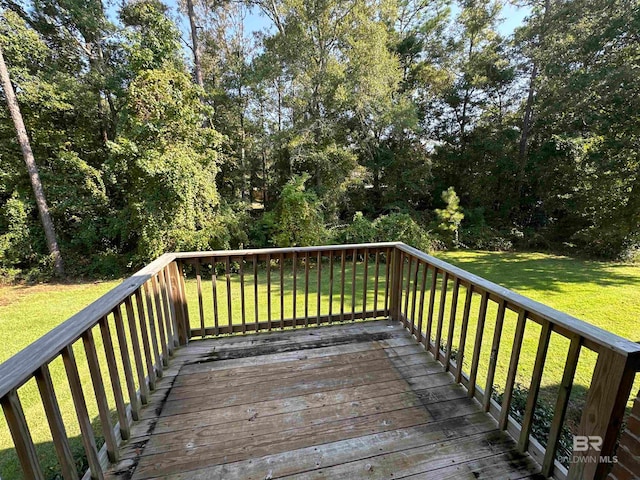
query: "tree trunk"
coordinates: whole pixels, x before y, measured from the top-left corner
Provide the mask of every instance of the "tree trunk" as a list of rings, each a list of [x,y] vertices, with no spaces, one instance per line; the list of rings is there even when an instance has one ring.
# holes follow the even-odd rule
[[[196,82],[200,87],[204,88],[204,85],[201,67],[201,63],[197,30],[193,0],[187,0],[187,7],[190,26],[191,30],[192,46],[194,61],[194,67]]]
[[[7,66],[4,59],[2,47],[0,44],[0,79],[5,95],[8,107],[13,121],[17,136],[30,177],[35,196],[40,218],[45,232],[46,239],[49,250],[54,260],[55,273],[59,276],[64,276],[64,270],[62,258],[57,241],[53,223],[51,219],[37,168],[27,133],[13,87],[11,83]]]
[[[525,171],[526,163],[526,157],[529,135],[532,125],[533,111],[533,107],[535,95],[535,84],[538,73],[537,65],[534,64],[531,75],[523,119],[521,135],[519,145],[519,161],[518,184],[522,183]]]
[[[518,169],[516,183],[516,195],[522,198],[527,159],[527,149],[531,131],[533,124],[533,119],[536,90],[536,82],[539,72],[538,64],[534,62],[532,68],[523,118],[521,136],[519,141],[518,164]],[[543,28],[546,28],[551,7],[551,0],[545,0],[544,5],[543,20]],[[544,31],[540,35],[540,49],[544,40]]]

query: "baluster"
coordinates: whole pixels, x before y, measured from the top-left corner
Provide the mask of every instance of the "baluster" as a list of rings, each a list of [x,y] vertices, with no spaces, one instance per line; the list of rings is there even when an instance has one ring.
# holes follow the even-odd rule
[[[406,288],[402,289],[405,291],[404,296],[404,302],[403,319],[405,327],[408,327],[408,323],[409,311],[408,311],[410,287],[411,276],[413,257],[408,255],[408,267],[406,279]]]
[[[485,412],[488,412],[490,408],[491,396],[493,389],[493,383],[495,376],[495,372],[498,358],[500,342],[503,326],[505,314],[506,303],[502,298],[499,302],[499,307],[496,318],[496,323],[494,333],[489,365],[486,382],[483,403],[483,408]]]
[[[305,303],[304,301],[305,307],[305,327],[308,327],[309,321],[309,283],[310,261],[310,256],[308,252],[305,255]]]
[[[145,297],[146,306],[147,306],[148,319],[152,341],[153,348],[156,359],[156,368],[157,376],[161,378],[163,375],[163,371],[164,363],[160,354],[154,316],[152,303],[150,293],[148,286],[148,281],[143,286]]]
[[[396,321],[401,321],[401,310],[402,288],[402,283],[404,264],[404,253],[397,248],[393,250],[393,273],[391,279],[391,288],[389,306],[392,319]]]
[[[638,364],[638,354],[621,354],[613,350],[601,349],[598,356],[577,433],[580,436],[596,436],[603,440],[598,452],[592,446],[586,451],[573,453],[575,455],[588,457],[593,456],[612,457],[624,416],[626,405],[630,395]],[[611,464],[600,462],[588,462],[578,461],[571,464],[568,476],[569,480],[588,480],[604,478]]]
[[[87,462],[91,471],[91,478],[101,480],[104,478],[102,469],[99,461],[97,448],[93,430],[88,412],[82,387],[72,346],[69,345],[62,350],[62,356],[74,404],[77,417],[81,432],[81,438],[87,458]]]
[[[367,318],[367,310],[366,306],[367,302],[368,277],[368,272],[369,252],[368,248],[364,248],[364,256],[363,279],[363,309],[362,307],[363,315],[363,319]]]
[[[241,315],[242,333],[245,334],[246,332],[246,308],[245,293],[244,270],[244,257],[239,257],[238,261],[239,261],[240,290]]]
[[[298,256],[297,252],[293,252],[292,259],[293,291],[292,305],[294,322],[293,323],[293,328],[295,328],[297,323],[297,270]]]
[[[118,448],[110,417],[110,410],[108,404],[100,367],[95,346],[94,338],[91,329],[85,331],[82,337],[96,401],[98,408],[99,416],[107,450],[108,459],[112,462],[116,462],[119,458]]]
[[[127,321],[132,344],[132,347],[140,389],[141,402],[146,405],[148,401],[149,391],[145,377],[140,346],[136,326],[134,312],[130,296],[125,299],[125,307],[127,314]]]
[[[165,317],[171,319],[167,324],[167,331],[173,331],[172,340],[173,346],[186,345],[188,341],[188,336],[185,332],[188,330],[186,297],[183,295],[181,286],[183,282],[182,270],[175,261],[170,263],[164,271],[166,276],[164,285],[166,293],[168,297],[168,309],[165,308]]]
[[[174,263],[176,271],[176,279],[178,283],[178,290],[181,320],[180,322],[180,327],[183,331],[181,345],[187,345],[191,334],[189,313],[186,292],[186,286],[185,284],[183,264],[180,260]]]
[[[178,336],[175,306],[172,300],[173,296],[170,286],[169,273],[166,268],[163,268],[158,275],[160,290],[161,295],[165,322],[168,340],[171,342],[171,353],[180,344]]]
[[[217,336],[220,334],[219,321],[218,304],[217,285],[217,281],[216,262],[214,257],[212,260],[212,291],[213,303],[214,325],[214,335]]]
[[[543,373],[551,332],[550,322],[544,320],[540,335],[533,373],[526,404],[525,411],[522,422],[522,426],[517,448],[522,452],[526,452],[529,444],[529,438],[533,422],[534,413]]]
[[[121,313],[120,306],[118,306],[113,311],[115,320],[116,330],[122,361],[124,374],[130,401],[131,410],[133,419],[137,421],[139,417],[139,405],[137,400],[137,396],[131,365],[126,337]]]
[[[75,461],[70,446],[53,384],[48,365],[44,364],[35,374],[36,380],[52,436],[52,442],[56,452],[62,472],[63,478],[67,480],[71,479],[74,480],[78,478]],[[37,475],[29,475],[28,477],[37,478]]]
[[[351,303],[351,322],[355,321],[355,313],[356,291],[356,282],[357,260],[357,249],[354,249],[353,253],[352,264],[352,280]]]
[[[271,255],[267,253],[266,264],[267,288],[267,306],[268,328],[267,326],[268,331],[271,331],[272,325],[272,317],[271,294]]]
[[[442,281],[441,294],[438,317],[438,321],[436,330],[435,345],[435,351],[434,353],[437,361],[440,357],[440,348],[442,333],[447,292],[449,274],[444,271]]]
[[[429,302],[427,318],[427,322],[425,336],[425,347],[427,351],[430,351],[431,345],[431,335],[433,322],[433,318],[435,299],[436,289],[437,287],[438,269],[434,267],[433,269],[431,281]],[[435,357],[437,360],[437,351]]]
[[[258,332],[259,330],[259,312],[258,308],[259,303],[258,290],[258,256],[256,253],[253,257],[253,264],[254,286],[254,311],[255,327],[255,331]]]
[[[456,383],[460,383],[462,378],[462,368],[466,343],[467,334],[470,311],[473,293],[474,288],[472,284],[469,284],[466,289],[465,305],[464,307],[458,352],[456,360],[456,367],[457,369],[455,377]]]
[[[450,320],[447,338],[447,344],[445,356],[445,370],[449,371],[451,366],[450,363],[453,345],[453,339],[454,333],[458,299],[459,294],[460,280],[456,277],[454,281],[450,316]]]
[[[333,295],[334,273],[334,252],[330,250],[329,255],[329,268],[330,272],[329,283],[329,313],[328,311],[329,319],[329,323],[331,324],[333,320],[332,318],[333,312]]]
[[[321,251],[317,251],[317,286],[316,299],[317,301],[316,324],[320,326],[321,320],[321,291],[322,287],[321,282],[322,260],[322,256]]]
[[[384,306],[384,316],[390,316],[389,302],[390,300],[390,291],[391,270],[392,256],[399,255],[398,250],[387,249],[385,259],[385,283]],[[395,315],[395,312],[392,314]]]
[[[416,338],[419,342],[421,334],[418,329],[417,333],[415,328],[416,322],[415,316],[417,297],[417,292],[418,276],[421,264],[421,262],[416,258],[416,266],[413,278],[413,295],[412,299],[411,320],[411,334],[416,336]],[[425,269],[427,268],[426,263],[423,268]]]
[[[129,439],[130,435],[129,421],[126,412],[126,408],[118,370],[109,323],[107,317],[102,317],[99,323],[107,362],[107,367],[113,391],[120,428],[120,435],[123,440]]]
[[[576,334],[571,340],[555,407],[554,414],[547,440],[547,444],[542,469],[542,474],[546,477],[552,476],[553,472],[555,457],[568,405],[571,390],[580,352],[582,339]]]
[[[374,301],[373,299],[374,307],[374,318],[377,318],[379,310],[378,309],[379,284],[379,276],[380,258],[380,254],[379,250],[376,250],[375,255],[375,271],[374,276],[375,274],[374,287]]]
[[[140,291],[139,289],[135,291],[136,304],[144,351],[148,377],[149,387],[151,390],[155,390],[155,381],[156,383],[155,369],[153,365],[154,361],[152,355],[149,339],[149,335],[147,331],[146,319]]]
[[[199,259],[196,259],[194,263],[195,263],[195,267],[197,286],[198,302],[199,308],[199,312],[201,331],[201,336],[204,340],[205,336],[206,338],[204,313],[203,302],[201,278],[200,263]]]
[[[418,320],[417,337],[418,342],[423,343],[424,339],[422,332],[423,319],[424,309],[424,303],[426,287],[426,279],[429,268],[425,262],[421,282],[419,308]]]
[[[227,320],[228,322],[228,333],[233,333],[232,308],[231,286],[230,271],[230,259],[228,255],[225,258],[226,286],[227,304],[227,310],[228,316]]]
[[[280,328],[284,330],[284,254],[280,254]]]
[[[168,366],[169,357],[172,353],[169,343],[170,343],[166,336],[164,326],[157,282],[155,276],[151,276],[151,287],[153,292],[153,296],[155,300],[155,310],[158,328],[163,356],[162,360],[165,367]],[[148,307],[152,309],[152,306]]]
[[[499,421],[499,427],[502,431],[507,428],[508,418],[512,397],[513,389],[515,382],[521,349],[526,323],[527,312],[524,310],[520,310],[517,322],[511,356],[509,369],[505,386]]]
[[[472,361],[469,379],[468,394],[469,398],[473,398],[475,393],[477,376],[482,344],[482,340],[484,332],[484,326],[486,318],[486,314],[489,295],[487,291],[483,291],[481,298],[480,310],[479,310],[477,327],[474,348],[472,356]]]
[[[18,394],[14,389],[0,400],[13,440],[15,449],[25,477],[29,479],[40,480],[45,480],[38,461],[37,454]]]
[[[344,312],[345,290],[345,275],[346,255],[346,251],[342,249],[341,256],[341,286],[340,309],[340,322],[344,322],[345,317]]]

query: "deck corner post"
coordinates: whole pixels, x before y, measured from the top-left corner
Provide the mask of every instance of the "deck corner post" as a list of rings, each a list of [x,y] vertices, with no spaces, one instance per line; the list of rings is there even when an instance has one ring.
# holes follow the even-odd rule
[[[403,252],[398,248],[394,246],[392,257],[391,282],[391,288],[389,293],[390,297],[390,319],[396,321],[401,321],[401,305],[402,273]]]
[[[176,319],[178,338],[178,342],[180,346],[187,345],[190,337],[190,331],[188,319],[188,312],[185,295],[184,283],[184,279],[182,271],[182,265],[176,260],[170,264],[170,268],[171,302],[173,303]]]
[[[635,375],[637,359],[630,355],[619,353],[612,350],[604,350],[599,353],[578,430],[578,436],[589,437],[588,447],[583,451],[574,451],[573,456],[576,461],[572,462],[569,470],[568,479],[573,480],[598,480],[605,479],[612,465],[611,460],[613,456],[619,432],[622,425],[626,405],[630,395]],[[583,459],[575,459],[575,457],[588,457]],[[595,437],[597,441],[591,441]]]

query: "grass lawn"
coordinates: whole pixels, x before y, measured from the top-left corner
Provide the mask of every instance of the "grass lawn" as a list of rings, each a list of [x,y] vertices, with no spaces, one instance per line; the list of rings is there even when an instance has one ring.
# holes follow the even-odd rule
[[[635,341],[640,340],[640,294],[640,267],[581,260],[536,253],[464,252],[438,252],[440,258],[525,295]],[[116,285],[119,281],[69,285],[52,285],[0,287],[0,332],[3,338],[0,361],[6,359]],[[49,475],[55,471],[56,462],[35,382],[31,382],[20,389],[20,396],[44,465]],[[553,334],[543,382],[542,399],[554,399],[569,342]],[[82,450],[78,440],[79,431],[68,389],[63,387],[65,374],[60,361],[56,360],[51,368],[69,435],[73,437],[77,450]],[[0,418],[0,477],[4,480],[21,477],[16,466],[9,433],[5,421]],[[528,322],[517,380],[527,387],[533,365],[539,327]],[[515,324],[515,314],[506,316],[495,383],[499,387],[504,384]],[[573,395],[577,407],[589,382],[596,356],[585,351],[581,355]],[[496,307],[491,305],[488,312],[481,361],[478,383],[483,386],[491,346]],[[210,276],[203,273],[202,289],[204,318],[207,326],[213,326],[213,302]],[[197,283],[191,278],[186,281],[192,329],[199,326]],[[240,323],[242,314],[238,275],[231,275],[233,324]],[[246,322],[254,321],[253,277],[248,271],[245,275]],[[224,277],[218,277],[217,288],[220,325],[227,322],[226,283]],[[312,322],[317,310],[316,269],[314,264],[309,274],[310,282],[308,312]],[[272,319],[280,319],[279,273],[275,268],[272,274]],[[266,291],[264,270],[259,270],[258,311],[260,320],[266,320]],[[284,280],[285,319],[292,316],[293,281],[290,270]],[[298,316],[304,316],[304,269],[298,272],[296,309]],[[329,308],[327,263],[322,266],[321,311],[326,314]],[[475,330],[475,316],[469,326],[464,365],[468,371]],[[351,309],[351,268],[346,266],[345,316],[348,320]],[[363,268],[359,266],[357,271],[356,294],[356,311],[361,308]],[[340,313],[340,291],[334,287],[332,313]],[[91,389],[86,363],[80,362],[79,369],[88,389]],[[96,403],[89,401],[89,411],[94,419],[97,415]],[[461,317],[464,294],[461,288],[457,319]],[[373,289],[373,270],[370,266],[368,289]],[[373,295],[368,293],[367,310],[373,309]],[[380,288],[384,289],[384,264],[380,272]],[[82,346],[78,345],[77,359],[84,360]],[[339,283],[339,265],[336,266],[334,285]],[[103,355],[98,333],[94,331],[99,351]],[[472,307],[477,312],[479,301],[476,294]],[[458,319],[454,344],[457,349],[459,325]],[[384,299],[381,294],[377,308],[383,309]],[[446,312],[444,329],[446,333],[449,316]],[[640,387],[637,381],[634,392]],[[108,376],[105,381],[109,390]]]

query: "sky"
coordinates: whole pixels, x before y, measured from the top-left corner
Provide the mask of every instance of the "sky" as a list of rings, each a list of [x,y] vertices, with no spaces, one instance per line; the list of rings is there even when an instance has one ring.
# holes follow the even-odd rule
[[[530,11],[528,8],[521,8],[507,2],[502,11],[502,16],[504,20],[499,27],[499,32],[505,36],[512,34],[515,29],[522,24],[525,17]],[[270,27],[270,20],[263,15],[260,14],[256,8],[254,8],[247,17],[246,20],[245,27],[247,31],[259,31]]]
[[[508,36],[512,34],[515,29],[522,24],[525,17],[530,11],[529,9],[516,6],[507,1],[502,10],[501,16],[504,20],[499,26],[498,30],[504,36]],[[245,20],[245,32],[249,35],[254,32],[272,28],[271,22],[266,16],[262,15],[255,6],[250,11]],[[163,0],[169,7],[181,30],[185,41],[189,41],[190,30],[186,16],[179,11],[178,4],[180,0]],[[117,18],[117,12],[121,0],[111,0],[107,2],[107,15],[115,22]]]

